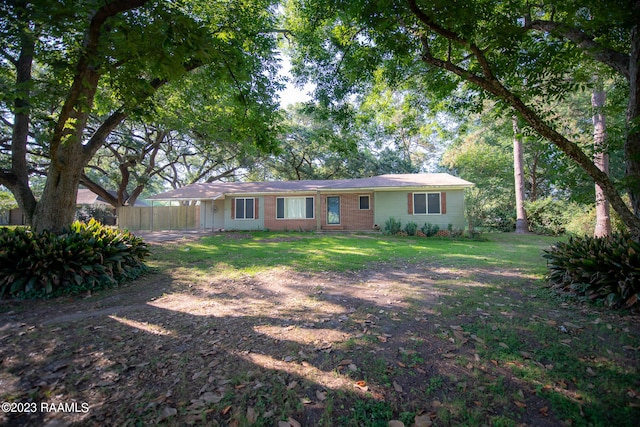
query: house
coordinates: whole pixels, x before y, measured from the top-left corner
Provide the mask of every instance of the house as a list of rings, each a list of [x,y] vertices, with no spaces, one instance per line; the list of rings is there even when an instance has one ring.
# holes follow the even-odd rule
[[[261,182],[234,182],[198,183],[149,197],[149,201],[163,201],[200,202],[199,223],[201,229],[254,230],[370,230],[381,226],[391,217],[401,220],[403,224],[413,221],[420,226],[426,222],[446,228],[450,225],[456,228],[464,228],[464,188],[473,187],[472,183],[445,173],[431,174],[390,174],[358,179]]]

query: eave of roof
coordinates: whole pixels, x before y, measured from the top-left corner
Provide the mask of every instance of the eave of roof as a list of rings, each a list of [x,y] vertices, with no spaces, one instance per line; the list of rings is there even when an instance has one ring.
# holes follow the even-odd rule
[[[472,187],[472,183],[448,174],[390,174],[366,178],[338,180],[312,180],[290,181],[210,183],[200,183],[194,184],[149,197],[149,200],[163,201],[172,200],[176,201],[197,200],[210,200],[229,195],[248,194],[257,195],[279,193],[302,193],[344,191],[393,191],[399,189],[422,189],[426,188],[441,189],[460,189]]]

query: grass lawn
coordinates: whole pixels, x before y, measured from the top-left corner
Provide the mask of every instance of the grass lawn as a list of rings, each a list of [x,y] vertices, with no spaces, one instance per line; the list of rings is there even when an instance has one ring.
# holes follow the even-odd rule
[[[640,419],[640,333],[637,314],[610,311],[553,296],[542,284],[546,264],[540,253],[556,239],[531,235],[489,234],[484,241],[387,237],[376,235],[321,235],[302,233],[221,233],[196,240],[154,245],[151,263],[157,272],[132,284],[81,298],[38,302],[0,303],[0,400],[17,403],[87,402],[88,412],[0,412],[0,425],[41,425],[58,420],[73,425],[125,425],[316,426],[388,426],[392,420],[407,426],[555,426],[636,426]]]

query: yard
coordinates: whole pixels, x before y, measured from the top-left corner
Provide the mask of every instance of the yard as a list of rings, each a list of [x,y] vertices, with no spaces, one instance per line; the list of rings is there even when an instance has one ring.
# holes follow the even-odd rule
[[[485,241],[381,237],[370,235],[328,235],[256,232],[223,234],[154,244],[151,264],[157,272],[127,286],[77,298],[38,302],[0,302],[0,392],[2,425],[118,425],[323,426],[475,426],[638,425],[640,414],[640,318],[637,314],[609,311],[552,296],[542,284],[546,264],[539,254],[555,240],[547,237],[491,233]]]

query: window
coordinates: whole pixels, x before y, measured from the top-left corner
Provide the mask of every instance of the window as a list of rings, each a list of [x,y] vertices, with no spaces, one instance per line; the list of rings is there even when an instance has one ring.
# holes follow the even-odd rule
[[[370,197],[367,195],[363,195],[359,196],[359,209],[362,210],[369,210],[370,208]]]
[[[314,197],[280,197],[276,199],[276,219],[314,219]]]
[[[235,219],[255,219],[254,210],[255,203],[254,198],[235,198]]]
[[[441,193],[413,193],[413,214],[441,214]]]
[[[340,224],[340,197],[336,196],[327,197],[327,224],[334,225]]]
[[[441,213],[440,206],[440,193],[428,193],[427,196],[427,213],[430,214],[439,214]]]

